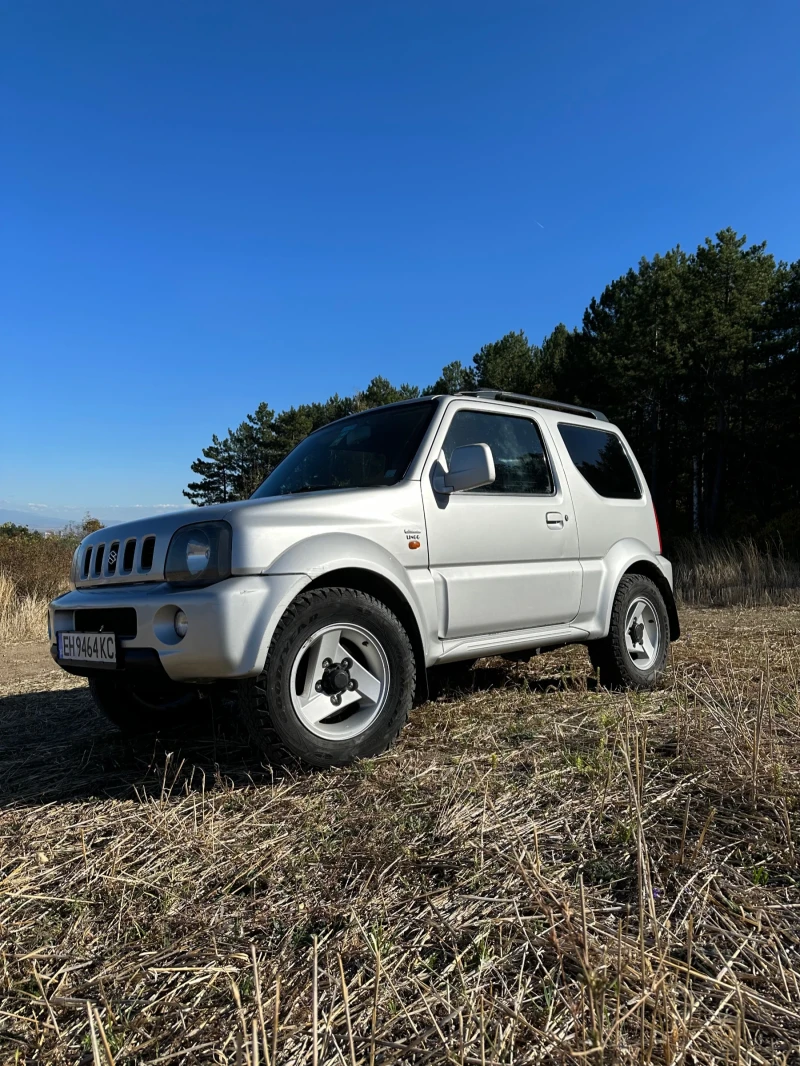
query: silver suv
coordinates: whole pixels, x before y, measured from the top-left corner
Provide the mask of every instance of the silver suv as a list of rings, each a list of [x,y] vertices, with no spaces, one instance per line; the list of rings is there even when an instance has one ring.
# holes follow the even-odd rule
[[[65,670],[88,677],[96,705],[116,724],[127,731],[151,731],[199,712],[202,700],[233,692],[255,742],[269,750],[276,741],[301,759],[318,766],[340,765],[384,751],[400,732],[415,699],[425,699],[429,681],[449,669],[468,667],[484,655],[525,659],[536,651],[584,642],[603,683],[650,689],[663,673],[669,643],[680,635],[670,564],[662,554],[657,519],[644,476],[621,432],[597,411],[506,393],[482,391],[406,401],[341,419],[310,434],[276,467],[250,499],[105,528],[85,538],[74,555],[70,591],[51,602],[49,617],[52,656]]]

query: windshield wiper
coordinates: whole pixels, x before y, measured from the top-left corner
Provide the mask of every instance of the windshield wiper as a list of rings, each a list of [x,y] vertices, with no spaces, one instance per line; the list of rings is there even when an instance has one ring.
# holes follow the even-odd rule
[[[289,495],[325,490],[344,488],[348,486],[332,485],[306,485],[293,490],[284,494]]]

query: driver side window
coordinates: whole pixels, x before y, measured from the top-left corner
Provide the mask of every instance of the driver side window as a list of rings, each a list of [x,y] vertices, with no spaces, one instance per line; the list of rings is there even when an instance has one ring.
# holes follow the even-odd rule
[[[494,459],[496,478],[494,483],[468,491],[487,494],[553,495],[554,484],[550,465],[538,427],[531,419],[471,410],[463,410],[456,413],[445,438],[443,449],[448,466],[454,450],[460,446],[483,443],[489,446]]]

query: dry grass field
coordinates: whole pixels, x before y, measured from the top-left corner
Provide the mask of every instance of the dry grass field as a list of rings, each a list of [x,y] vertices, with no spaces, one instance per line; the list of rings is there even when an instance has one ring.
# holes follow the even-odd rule
[[[800,795],[800,608],[685,609],[684,628],[664,691],[637,697],[597,689],[581,647],[535,658],[528,665],[490,664],[476,672],[474,689],[418,708],[395,751],[349,770],[308,773],[295,766],[260,766],[232,729],[130,745],[94,715],[84,683],[55,670],[43,642],[8,644],[0,652],[0,1060],[13,1063],[470,1064],[525,1063],[795,1063],[800,1043]]]

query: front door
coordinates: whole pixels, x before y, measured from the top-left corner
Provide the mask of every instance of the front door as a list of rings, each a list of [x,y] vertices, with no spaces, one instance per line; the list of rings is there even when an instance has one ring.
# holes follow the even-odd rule
[[[450,405],[422,479],[430,567],[436,581],[441,638],[452,639],[569,623],[578,614],[582,582],[577,533],[568,487],[559,465],[554,465],[541,428],[534,414],[509,415],[465,402]],[[436,463],[447,464],[455,447],[485,443],[492,450],[496,474],[495,483],[481,488],[447,495],[434,491]]]

